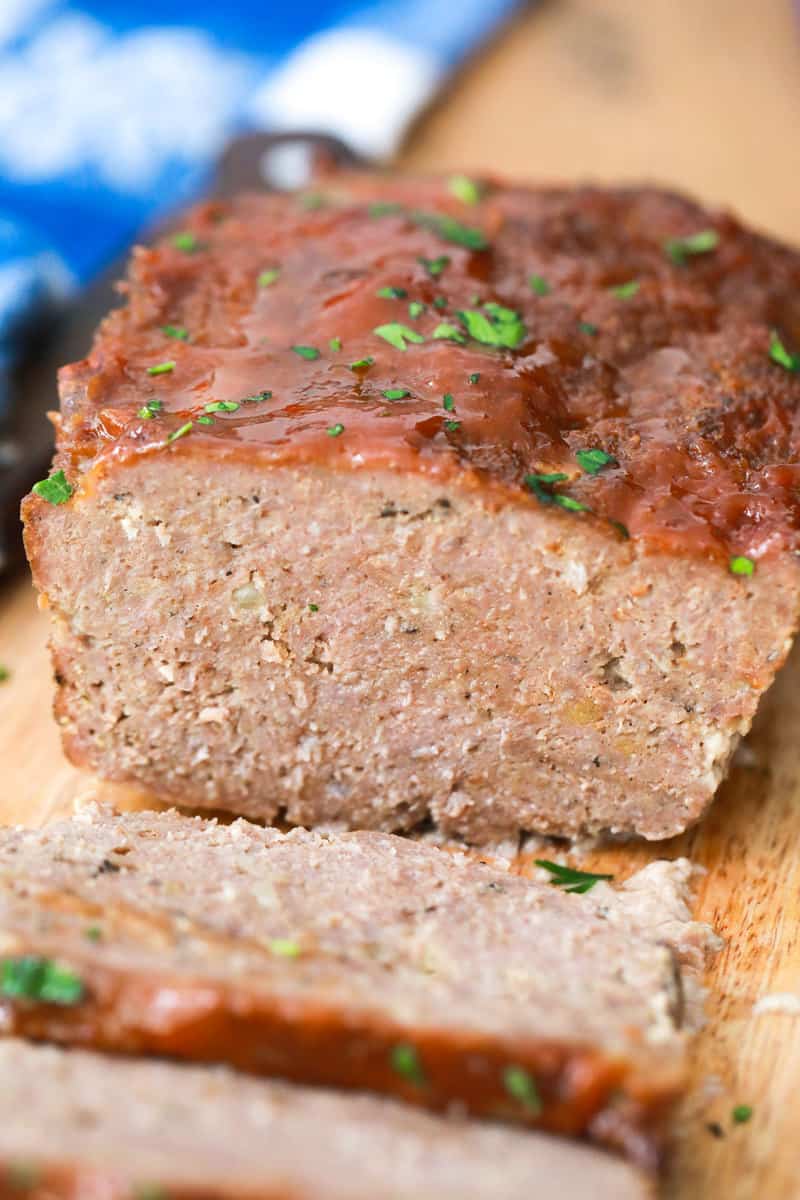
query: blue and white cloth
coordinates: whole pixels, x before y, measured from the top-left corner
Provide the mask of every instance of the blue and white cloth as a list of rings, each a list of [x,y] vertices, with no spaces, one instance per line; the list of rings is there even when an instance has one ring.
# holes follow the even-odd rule
[[[517,7],[517,0],[222,0],[0,0],[0,416],[3,402],[2,376],[14,362],[25,330],[48,307],[95,274],[156,217],[199,193],[220,147],[233,134],[252,129],[312,129],[336,134],[366,155],[381,157],[393,151],[406,127],[448,73]]]

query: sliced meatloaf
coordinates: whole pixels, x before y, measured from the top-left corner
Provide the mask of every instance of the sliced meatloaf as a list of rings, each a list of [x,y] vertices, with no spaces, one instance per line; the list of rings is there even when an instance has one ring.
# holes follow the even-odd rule
[[[798,625],[800,526],[800,256],[719,214],[658,190],[540,189],[445,181],[341,176],[312,195],[252,195],[195,209],[179,234],[134,254],[123,306],[102,325],[88,359],[63,370],[55,474],[25,504],[28,554],[52,624],[58,719],[72,761],[191,804],[295,823],[406,830],[428,819],[479,844],[526,829],[566,835],[607,829],[663,838],[683,830],[704,812]]]
[[[541,1187],[567,1200],[643,1200],[654,1195],[651,1185],[636,1169],[597,1150],[540,1134],[524,1134],[495,1126],[433,1116],[389,1101],[246,1079],[224,1069],[118,1059],[7,1040],[0,1044],[0,1197],[33,1200],[230,1200],[420,1200],[507,1200]]]
[[[687,1032],[681,961],[697,966],[709,931],[692,923],[686,903],[688,863],[654,864],[617,891],[602,883],[580,896],[423,844],[375,832],[325,836],[298,830],[285,834],[239,821],[230,826],[171,813],[118,816],[93,808],[41,831],[0,831],[0,1010],[6,1032],[105,1050],[224,1062],[253,1073],[275,1074],[300,1082],[377,1091],[440,1110],[449,1107],[606,1141],[649,1163],[656,1157],[663,1114],[682,1086]]]

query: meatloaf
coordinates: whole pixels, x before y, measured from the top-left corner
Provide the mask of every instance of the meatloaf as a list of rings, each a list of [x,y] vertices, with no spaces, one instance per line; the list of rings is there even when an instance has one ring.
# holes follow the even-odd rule
[[[240,820],[230,826],[171,813],[121,816],[89,807],[73,819],[36,831],[0,830],[0,1028],[16,1034],[111,1051],[225,1062],[248,1072],[279,1075],[300,1082],[377,1091],[440,1110],[456,1104],[465,1111],[610,1142],[647,1163],[655,1160],[663,1114],[682,1086],[689,1033],[681,966],[698,967],[708,940],[707,927],[692,923],[685,897],[691,868],[685,861],[653,864],[617,891],[603,882],[578,895],[428,845],[376,832],[324,835],[298,830],[285,834]]]
[[[651,189],[526,188],[485,181],[342,175],[301,195],[251,195],[194,209],[180,232],[134,253],[123,305],[102,324],[88,359],[63,369],[55,471],[24,504],[27,546],[42,601],[51,614],[58,719],[71,760],[185,803],[308,825],[407,830],[429,820],[477,845],[531,830],[563,835],[609,830],[663,839],[686,828],[705,810],[797,627],[800,531],[800,255],[682,197]]]
[[[414,1200],[501,1200],[530,1194],[532,1188],[557,1189],[562,1200],[646,1200],[654,1195],[650,1182],[633,1167],[598,1150],[539,1134],[525,1134],[495,1126],[434,1116],[388,1101],[360,1095],[346,1095],[242,1078],[224,1069],[115,1059],[8,1039],[0,1044],[0,1196],[5,1200],[83,1200],[88,1197],[116,1200]]]

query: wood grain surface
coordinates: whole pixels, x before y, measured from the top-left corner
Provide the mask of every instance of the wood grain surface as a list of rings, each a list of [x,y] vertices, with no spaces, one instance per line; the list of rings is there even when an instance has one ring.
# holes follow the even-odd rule
[[[733,207],[757,225],[800,243],[800,29],[786,0],[550,0],[524,15],[482,58],[471,66],[413,132],[401,157],[405,165],[427,169],[489,168],[532,179],[654,179],[689,189],[707,201]],[[708,869],[698,895],[698,914],[713,923],[727,942],[709,977],[708,1024],[696,1042],[691,1093],[678,1119],[674,1160],[664,1193],[674,1200],[794,1200],[800,1196],[800,1015],[753,1015],[755,1000],[774,992],[800,995],[800,949],[797,930],[800,911],[800,647],[764,703],[745,750],[707,820],[688,836],[656,847],[636,844],[595,852],[588,863],[624,874],[656,856],[687,854]],[[0,820],[37,824],[70,810],[75,800],[100,795],[123,807],[145,806],[150,799],[137,789],[99,784],[64,762],[51,712],[51,685],[45,626],[27,579],[0,590],[0,662],[12,675],[0,688]],[[736,1126],[730,1112],[739,1103],[753,1106],[751,1121]]]

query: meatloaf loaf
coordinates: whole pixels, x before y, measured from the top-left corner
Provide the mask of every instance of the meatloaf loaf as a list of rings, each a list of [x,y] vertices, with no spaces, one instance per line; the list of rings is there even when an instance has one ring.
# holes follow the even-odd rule
[[[646,1163],[655,1160],[662,1115],[681,1087],[688,1034],[681,962],[698,967],[709,930],[692,923],[686,901],[689,864],[654,863],[617,891],[601,882],[584,894],[573,894],[431,846],[376,832],[320,835],[300,830],[285,834],[240,820],[230,826],[174,813],[119,816],[92,808],[41,831],[0,830],[0,1011],[5,1032],[113,1051],[225,1062],[249,1072],[280,1075],[300,1082],[373,1090],[441,1110],[454,1103],[471,1112],[614,1143]]]
[[[600,1151],[540,1134],[524,1134],[492,1125],[444,1119],[377,1098],[320,1091],[245,1079],[223,1069],[110,1059],[94,1054],[33,1045],[11,1039],[0,1044],[0,1196],[5,1200],[361,1200],[501,1200],[555,1189],[562,1200],[646,1200],[654,1195],[651,1185],[635,1168]]]
[[[134,253],[123,307],[103,322],[88,359],[63,370],[55,472],[25,503],[28,554],[51,619],[58,713],[67,754],[108,778],[133,781],[182,802],[300,824],[406,830],[429,819],[477,844],[528,829],[566,835],[607,829],[663,838],[683,830],[704,811],[788,648],[797,624],[800,532],[800,255],[678,196],[655,190],[533,189],[491,183],[344,175],[302,195],[250,195],[193,210],[180,233]]]

